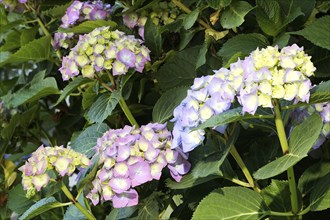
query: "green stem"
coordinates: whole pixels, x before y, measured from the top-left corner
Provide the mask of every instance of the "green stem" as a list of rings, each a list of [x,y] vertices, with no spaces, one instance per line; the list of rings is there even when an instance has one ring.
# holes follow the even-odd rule
[[[43,32],[46,36],[51,36],[51,35],[40,18],[37,15],[37,21]],[[58,50],[56,50],[56,54],[60,61],[61,59],[62,61],[62,56],[60,51]],[[54,45],[54,40],[52,36],[51,39],[51,45]]]
[[[281,146],[283,154],[288,154],[289,152],[289,148],[286,135],[282,118],[281,114],[280,105],[278,101],[277,100],[273,102],[275,109],[275,122],[277,131]],[[289,167],[287,171],[288,180],[289,182],[290,196],[292,211],[295,214],[299,213],[298,212],[298,202],[297,191],[293,167]]]
[[[131,112],[126,103],[123,97],[121,96],[120,95],[119,103],[124,113],[128,119],[131,124],[132,125],[136,127],[137,128],[139,128],[139,126]]]
[[[188,14],[192,11],[186,6],[184,4],[177,0],[172,0],[173,3],[183,11]],[[201,19],[197,19],[197,22],[203,26],[204,28],[208,29],[212,29],[212,27],[208,24],[202,20]]]
[[[223,178],[226,179],[238,185],[245,187],[252,187],[250,184],[245,182],[238,179],[226,177]]]
[[[274,216],[284,216],[282,217],[294,216],[294,214],[290,212],[281,212],[271,211],[270,210],[269,215]]]
[[[260,190],[256,183],[254,182],[253,178],[250,173],[244,162],[240,156],[234,145],[231,145],[230,150],[231,155],[232,155],[239,166],[243,172],[251,188],[252,187],[256,192],[260,192]]]
[[[75,199],[64,183],[63,182],[61,188],[64,193],[68,198],[76,207],[77,208],[81,211],[88,220],[96,220],[96,218],[85,208]]]

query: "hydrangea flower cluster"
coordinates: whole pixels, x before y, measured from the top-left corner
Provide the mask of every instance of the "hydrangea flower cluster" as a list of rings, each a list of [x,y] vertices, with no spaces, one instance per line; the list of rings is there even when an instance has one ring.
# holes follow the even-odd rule
[[[267,107],[273,107],[271,99],[280,99],[308,102],[310,93],[311,83],[308,77],[312,75],[315,69],[310,57],[304,53],[304,51],[295,44],[284,48],[279,52],[277,47],[268,47],[261,50],[257,49],[244,59],[231,64],[229,69],[223,68],[216,70],[214,75],[196,78],[193,85],[188,92],[187,97],[175,109],[173,114],[175,123],[173,131],[173,148],[180,148],[185,152],[189,152],[202,143],[204,139],[205,130],[192,130],[212,116],[227,111],[236,98],[243,108],[243,113],[255,114],[258,106]],[[213,128],[223,134],[225,126]]]
[[[23,172],[22,179],[22,184],[24,189],[28,191],[27,194],[34,195],[35,191],[40,191],[42,187],[44,187],[49,183],[50,179],[49,172],[47,171],[53,170],[61,176],[68,176],[72,175],[76,168],[86,168],[91,165],[91,161],[84,155],[76,152],[71,149],[65,148],[63,146],[49,147],[44,147],[42,144],[31,156],[19,170]]]
[[[112,70],[113,76],[126,74],[129,69],[132,68],[141,73],[143,70],[146,62],[150,61],[149,49],[143,45],[141,40],[137,39],[132,35],[126,35],[122,32],[117,30],[113,31],[108,30],[111,27],[100,27],[87,34],[81,36],[76,46],[71,51],[68,56],[63,57],[62,66],[59,70],[62,74],[63,80],[67,80],[74,76],[76,76],[81,72],[84,78],[85,77],[93,78],[95,73],[104,70]]]
[[[66,13],[62,18],[62,22],[61,27],[64,28],[69,28],[78,23],[87,20],[104,20],[110,15],[111,11],[111,5],[104,3],[100,0],[98,0],[93,2],[89,1],[85,2],[75,1],[67,8]],[[58,50],[60,47],[68,49],[69,44],[69,39],[73,39],[74,35],[73,33],[62,33],[58,32],[54,34],[54,43],[53,47]]]
[[[323,126],[319,137],[317,141],[314,143],[313,148],[316,149],[320,147],[326,140],[330,138],[330,102],[325,102],[327,103],[320,103],[312,105],[308,107],[302,107],[295,109],[290,115],[292,128],[293,130],[294,126],[301,123],[311,115],[316,112],[318,112],[322,118],[323,124]]]
[[[165,25],[170,24],[175,21],[179,12],[179,11],[173,2],[160,2],[159,5],[157,3],[157,8],[153,8],[151,12],[143,11],[139,16],[136,12],[127,13],[123,15],[123,22],[128,28],[132,29],[137,26],[139,27],[138,30],[139,35],[143,40],[144,38],[144,27],[148,16],[150,15],[151,18],[154,24],[158,26],[159,25]]]
[[[130,126],[126,126],[122,129],[111,129],[104,133],[102,137],[98,139],[95,149],[99,158],[98,164],[100,168],[97,173],[95,178],[92,183],[93,187],[87,196],[91,200],[94,205],[104,201],[112,201],[114,207],[117,208],[132,206],[138,204],[138,194],[134,187],[141,185],[154,179],[159,181],[162,170],[166,165],[168,167],[172,176],[176,181],[180,181],[181,177],[188,172],[190,168],[190,164],[187,160],[187,155],[179,151],[171,149],[171,134],[167,129],[165,124],[150,123],[143,126],[139,129]]]

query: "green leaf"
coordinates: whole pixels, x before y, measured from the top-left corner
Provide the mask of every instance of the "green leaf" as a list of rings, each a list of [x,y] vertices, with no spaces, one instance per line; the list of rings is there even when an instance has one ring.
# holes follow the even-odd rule
[[[239,27],[242,23],[243,25],[245,15],[250,12],[253,8],[248,2],[242,1],[238,1],[231,4],[223,11],[220,19],[220,23],[223,28],[227,29],[231,29],[237,27]]]
[[[93,147],[96,146],[97,140],[98,138],[102,136],[104,132],[106,132],[109,128],[106,124],[102,123],[103,124],[94,124],[87,128],[82,132],[73,140],[71,142],[72,149],[79,153],[85,154],[86,156],[90,157],[94,155],[94,151]]]
[[[206,55],[208,51],[210,45],[212,41],[213,37],[212,37],[208,35],[205,38],[205,40],[198,54],[196,66],[195,68],[197,69],[206,63]]]
[[[181,86],[187,85],[191,85],[196,75],[195,64],[196,66],[197,57],[200,47],[191,47],[193,48],[188,48],[179,52],[172,57],[169,61],[162,65],[156,75],[156,79],[157,79],[161,88],[166,91],[171,88]]]
[[[243,57],[250,54],[250,53],[258,47],[261,48],[268,47],[269,43],[267,39],[264,35],[255,33],[251,33],[253,34],[240,34],[236,36],[229,39],[222,47],[217,53],[217,55],[221,57],[223,59],[223,63],[227,63],[235,54],[240,53],[240,57]],[[232,60],[235,61],[237,60]]]
[[[259,25],[263,32],[271,36],[276,36],[281,30],[282,25],[281,8],[279,4],[276,0],[257,0],[256,2],[257,6],[256,13],[256,18]]]
[[[150,49],[152,54],[157,57],[160,55],[162,48],[162,38],[161,33],[159,29],[153,22],[151,18],[149,17],[146,22],[145,26],[145,30],[144,34],[145,42],[146,46]]]
[[[290,35],[287,33],[285,33],[275,38],[272,45],[275,46],[277,45],[280,49],[288,45],[290,39]]]
[[[46,96],[53,94],[57,94],[58,92],[57,84],[55,78],[51,77],[48,77],[43,79],[45,73],[46,72],[42,71],[37,74],[36,74],[31,82],[13,94],[9,94],[4,97],[3,99],[6,104],[7,105],[15,108],[16,107],[23,104],[33,102],[38,100]]]
[[[0,47],[0,52],[9,51],[20,47],[20,39],[21,33],[15,30],[14,30],[7,35],[5,43]]]
[[[189,29],[193,26],[198,18],[199,14],[199,10],[198,8],[192,11],[188,14],[186,16],[184,20],[183,21],[183,25],[184,29],[188,30]]]
[[[329,173],[326,175],[318,181],[316,182],[315,186],[311,192],[310,197],[310,207],[311,211],[321,211],[326,209],[330,207],[330,173]]]
[[[197,32],[201,30],[201,28],[196,28],[188,30],[181,29],[180,34],[180,42],[179,51],[183,50],[189,43],[195,35]]]
[[[95,83],[91,83],[87,86],[89,87],[83,92],[82,97],[82,106],[84,110],[88,109],[94,102],[97,98],[97,93],[94,88]]]
[[[311,60],[314,64],[316,68],[315,75],[315,77],[321,78],[325,78],[330,77],[329,65],[330,61],[330,50],[324,49],[317,47],[314,53],[312,54],[312,58]],[[1,54],[0,56],[1,58]]]
[[[320,114],[316,113],[312,115],[302,123],[294,128],[291,135],[289,143],[289,152],[283,156],[271,162],[264,166],[254,173],[254,177],[257,179],[266,179],[277,175],[283,172],[294,165],[298,162],[303,158],[307,156],[307,154],[319,136],[323,124]],[[310,135],[303,135],[307,133]]]
[[[291,206],[290,195],[290,191],[288,181],[286,181],[272,180],[270,185],[263,189],[262,188],[261,195],[269,208],[273,211],[283,212],[287,212],[291,211]]]
[[[87,117],[90,123],[100,123],[104,121],[112,112],[117,105],[121,96],[120,91],[116,90],[111,93],[112,94],[107,93],[100,96],[95,102],[87,113]]]
[[[30,42],[21,47],[18,51],[11,55],[8,59],[1,63],[0,62],[0,66],[3,66],[4,64],[11,63],[21,63],[32,60],[38,62],[43,60],[47,60],[50,56],[50,46],[51,36],[49,35],[50,36],[45,36]]]
[[[55,106],[59,104],[62,101],[76,89],[80,86],[87,83],[91,81],[89,78],[83,78],[82,76],[78,76],[78,77],[69,83],[64,89],[57,101],[54,105]]]
[[[53,18],[59,18],[63,17],[63,16],[65,13],[67,9],[72,3],[72,1],[71,1],[67,3],[62,5],[58,5],[54,7],[47,10],[43,11],[42,12],[43,15],[52,17]]]
[[[50,197],[48,198],[44,198],[40,200],[33,205],[26,211],[24,212],[22,216],[19,217],[19,220],[26,220],[31,219],[41,214],[54,208],[66,206],[66,204],[58,202],[54,197]]]
[[[35,37],[38,31],[38,27],[37,26],[29,29],[25,29],[21,31],[20,41],[20,45],[22,46],[26,44],[35,39]]]
[[[4,33],[8,31],[9,30],[11,30],[15,27],[23,23],[25,21],[23,20],[18,20],[11,22],[5,25],[1,26],[0,31],[0,33]]]
[[[137,210],[138,206],[132,206],[128,207],[120,208],[113,209],[110,213],[105,219],[106,220],[116,220],[127,219]]]
[[[238,108],[231,109],[224,112],[220,114],[216,115],[213,116],[204,122],[194,129],[195,130],[208,128],[206,127],[213,127],[222,125],[230,123],[237,121],[245,120],[249,119],[268,118],[273,118],[273,115],[263,115],[257,114],[253,115],[247,114],[243,115],[241,114],[242,110],[242,107],[236,107]]]
[[[17,185],[9,191],[9,196],[7,206],[8,204],[8,208],[19,215],[23,213],[33,205],[35,203],[27,198],[26,197],[26,190],[25,192],[21,184],[19,184]]]
[[[303,196],[309,193],[314,187],[318,187],[317,182],[320,179],[329,173],[330,173],[330,162],[326,161],[325,161],[315,164],[307,169],[305,171],[301,176],[299,179],[298,184],[298,188],[303,195]]]
[[[62,28],[59,28],[59,31],[67,33],[72,32],[77,34],[81,34],[88,33],[95,29],[96,28],[105,26],[109,26],[111,30],[112,29],[116,28],[117,24],[115,22],[108,20],[92,20],[94,21],[89,20],[89,21],[82,22],[82,23],[78,25],[71,28],[66,29]]]
[[[138,214],[136,217],[132,218],[129,219],[133,220],[150,219],[159,219],[159,207],[157,199],[157,193],[155,192],[145,199],[139,202],[138,209]]]
[[[226,187],[219,189],[215,190],[212,192],[200,202],[196,210],[193,215],[192,220],[203,219],[241,219],[239,220],[248,219],[262,219],[268,213],[268,209],[265,205],[260,194],[248,189],[240,187]]]
[[[325,82],[322,82],[311,90],[311,94],[309,102],[309,104],[317,103],[328,102],[330,101],[330,80],[329,80]]]
[[[206,1],[209,6],[216,10],[220,10],[225,7],[227,7],[229,4],[230,6],[230,4],[232,0],[208,0]]]
[[[187,91],[190,87],[177,87],[169,90],[164,93],[158,100],[155,105],[153,109],[152,116],[154,122],[163,123],[170,119],[172,117],[173,111],[181,102],[187,95]]]
[[[315,0],[277,0],[278,4],[279,3],[284,14],[288,16],[289,15],[293,13],[291,12],[297,10],[297,8],[300,8],[301,11],[304,16],[292,23],[297,27],[299,27],[305,23],[306,21],[310,16],[312,12],[315,7]]]
[[[330,16],[326,15],[316,20],[303,29],[295,32],[290,32],[290,34],[300,35],[302,36],[314,44],[320,47],[330,50],[330,40],[329,42],[330,36]]]

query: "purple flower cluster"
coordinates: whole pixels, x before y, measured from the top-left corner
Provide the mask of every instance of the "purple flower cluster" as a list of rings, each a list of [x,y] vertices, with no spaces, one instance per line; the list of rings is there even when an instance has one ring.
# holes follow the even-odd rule
[[[144,28],[147,18],[146,16],[141,17],[139,18],[137,13],[133,12],[132,13],[128,13],[123,15],[123,23],[128,27],[131,29],[132,29],[137,26],[139,27],[138,31],[139,35],[143,40],[144,38]]]
[[[50,177],[47,171],[52,170],[56,171],[60,176],[68,176],[72,175],[75,170],[80,167],[85,168],[91,165],[90,160],[84,155],[76,152],[71,149],[63,148],[63,146],[49,147],[44,147],[42,144],[32,155],[26,162],[23,166],[18,169],[23,172],[22,179],[22,184],[24,189],[28,191],[28,194],[34,193],[41,190],[41,188],[46,186],[50,180]]]
[[[135,38],[131,35],[126,35],[118,30],[110,31],[108,27],[100,27],[85,35],[81,35],[77,44],[71,51],[68,56],[63,57],[62,66],[59,70],[62,74],[63,80],[69,80],[71,77],[76,76],[81,72],[84,78],[85,77],[93,78],[95,73],[104,70],[112,70],[113,76],[126,74],[129,69],[132,68],[141,73],[143,70],[146,62],[150,61],[149,49],[143,45],[141,40]]]
[[[312,75],[315,70],[313,63],[309,60],[312,58],[304,53],[303,49],[294,44],[284,48],[279,52],[277,47],[268,47],[264,49],[253,51],[249,56],[244,59],[231,64],[229,69],[223,68],[216,70],[214,75],[196,78],[192,87],[188,92],[187,97],[175,109],[173,113],[174,117],[173,141],[172,148],[180,148],[185,152],[189,152],[202,143],[204,139],[204,130],[192,130],[212,116],[220,114],[228,110],[236,97],[238,101],[243,107],[243,114],[246,113],[254,114],[258,106],[267,107],[273,107],[271,99],[281,99],[308,102],[310,93],[311,83],[308,77]],[[221,126],[213,129],[223,133],[226,126]]]
[[[104,20],[110,15],[111,11],[111,5],[103,3],[101,0],[98,0],[93,2],[89,1],[85,2],[75,1],[67,8],[66,13],[62,18],[62,22],[61,27],[64,28],[69,28],[76,24],[86,20]],[[73,33],[64,33],[58,32],[54,34],[54,43],[53,48],[58,49],[61,47],[67,49],[69,45],[69,39],[73,39],[74,35]]]
[[[68,28],[75,24],[84,20],[103,20],[110,14],[111,6],[110,4],[105,4],[100,0],[98,0],[93,2],[89,1],[85,2],[75,1],[67,8],[66,13],[62,18],[62,23],[61,27],[66,28]]]
[[[180,181],[183,175],[187,173],[190,168],[190,164],[187,160],[187,155],[179,151],[171,149],[171,134],[167,129],[165,124],[150,123],[138,129],[126,125],[123,129],[111,129],[104,133],[102,137],[98,139],[95,149],[99,158],[98,164],[100,168],[97,173],[95,178],[92,183],[93,187],[87,196],[91,200],[94,205],[104,201],[112,201],[114,207],[117,208],[132,206],[138,204],[138,194],[134,187],[141,185],[154,179],[159,181],[162,170],[166,165],[168,167],[172,176],[176,181]]]

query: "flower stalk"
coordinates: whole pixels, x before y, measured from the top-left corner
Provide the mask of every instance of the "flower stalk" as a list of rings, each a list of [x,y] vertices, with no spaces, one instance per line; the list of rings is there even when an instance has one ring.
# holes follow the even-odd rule
[[[63,192],[67,197],[76,207],[77,208],[82,212],[87,219],[92,220],[96,220],[96,218],[85,208],[75,199],[69,190],[63,182],[61,188],[61,189]]]
[[[284,155],[289,153],[289,148],[282,118],[281,114],[280,105],[279,103],[276,99],[273,104],[274,104],[275,112],[275,122],[278,135],[280,142],[281,147]],[[294,214],[298,213],[298,202],[297,191],[293,167],[289,167],[287,171],[288,180],[289,182],[290,196],[292,211]]]

